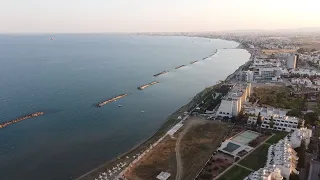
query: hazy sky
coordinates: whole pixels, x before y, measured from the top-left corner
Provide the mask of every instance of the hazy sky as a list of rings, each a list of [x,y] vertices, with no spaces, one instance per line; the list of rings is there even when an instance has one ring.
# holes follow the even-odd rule
[[[286,28],[309,27],[320,26],[320,0],[0,0],[0,32],[10,33],[19,32],[141,32],[203,31],[251,29],[269,29]]]

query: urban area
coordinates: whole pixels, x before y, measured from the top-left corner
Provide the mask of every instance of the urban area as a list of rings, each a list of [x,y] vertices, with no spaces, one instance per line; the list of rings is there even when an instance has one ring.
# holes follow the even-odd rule
[[[127,180],[195,180],[283,180],[318,180],[320,176],[320,155],[319,151],[320,121],[320,34],[313,33],[279,32],[269,32],[251,33],[241,32],[231,33],[166,33],[160,35],[175,35],[201,37],[231,40],[240,43],[238,49],[246,49],[251,55],[250,60],[225,79],[218,82],[213,82],[213,86],[207,88],[195,96],[192,101],[172,114],[158,131],[146,141],[129,152],[77,179],[85,179],[108,180],[112,179]]]

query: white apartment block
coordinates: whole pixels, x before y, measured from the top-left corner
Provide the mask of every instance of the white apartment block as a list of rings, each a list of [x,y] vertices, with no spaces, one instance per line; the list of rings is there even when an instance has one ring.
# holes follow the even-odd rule
[[[283,176],[281,174],[281,170],[275,166],[267,166],[269,167],[260,168],[259,170],[252,173],[243,180],[283,180]]]
[[[296,169],[298,159],[296,151],[293,149],[301,145],[301,141],[304,139],[306,143],[306,146],[308,146],[310,139],[312,135],[312,131],[306,128],[302,128],[296,130],[283,139],[277,143],[270,146],[268,150],[268,155],[266,165],[265,167],[260,169],[257,171],[252,173],[247,177],[243,180],[280,180],[284,178],[289,179],[291,173],[300,174]]]
[[[266,67],[264,66],[273,67],[279,67],[281,66],[281,62],[279,60],[273,59],[267,59],[269,60],[263,59],[254,59],[253,64],[250,66],[255,67]]]
[[[306,146],[308,146],[310,142],[310,138],[312,137],[312,130],[305,128],[301,128],[297,130],[295,130],[292,134],[291,132],[290,136],[287,136],[289,139],[291,147],[294,148],[300,147],[302,139],[303,140],[305,140],[306,144]]]
[[[270,108],[266,108],[256,107],[257,108],[252,108],[248,110],[246,110],[246,112],[249,116],[247,123],[250,124],[256,124],[259,113],[262,118],[262,121],[261,128],[267,129],[271,129],[281,131],[291,132],[297,129],[300,120],[303,126],[303,120],[300,119],[295,117],[287,116],[286,115],[287,112],[279,109]],[[273,127],[270,126],[270,122],[272,121],[272,118],[274,123]]]
[[[271,80],[276,81],[281,75],[285,73],[283,69],[279,67],[262,67],[260,68],[256,68],[254,71],[254,78],[258,80],[260,79],[263,80]]]
[[[254,78],[254,74],[253,71],[241,71],[237,76],[237,80],[242,81],[249,82],[253,82]]]
[[[292,173],[299,174],[299,173],[296,169],[296,168],[298,161],[297,153],[291,146],[287,138],[283,138],[285,139],[281,140],[276,144],[270,146],[268,150],[267,166],[270,165],[274,165],[281,170],[281,175],[287,179],[289,179],[290,174]]]
[[[218,117],[228,117],[230,118],[234,116],[237,116],[240,111],[242,108],[242,103],[246,101],[249,96],[250,98],[251,90],[251,83],[247,83],[249,84],[240,84],[234,85],[234,86],[229,92],[222,100],[216,115]]]

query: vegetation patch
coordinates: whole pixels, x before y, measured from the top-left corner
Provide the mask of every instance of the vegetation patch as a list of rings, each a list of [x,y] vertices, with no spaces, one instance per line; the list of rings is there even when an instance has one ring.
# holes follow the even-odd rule
[[[208,160],[211,155],[213,150],[217,148],[223,140],[224,137],[228,132],[230,128],[228,124],[224,123],[211,122],[204,124],[195,126],[190,128],[190,129],[181,140],[181,155],[183,167],[183,178],[181,179],[188,180],[193,180],[198,174]],[[208,174],[213,173],[213,167],[208,169]],[[220,163],[223,164],[224,162]],[[225,159],[220,159],[223,160]],[[218,167],[221,168],[223,167]]]
[[[248,176],[251,172],[250,170],[243,168],[239,166],[236,165],[234,166],[220,177],[219,180],[238,180],[243,179]]]
[[[279,132],[275,134],[270,138],[266,141],[266,143],[273,144],[277,143],[278,141],[282,139],[289,134],[286,132]]]
[[[250,154],[249,155],[239,162],[239,164],[254,170],[257,170],[265,166],[265,164],[267,160],[268,149],[270,145],[268,144],[262,144],[261,146],[256,149]]]
[[[299,109],[304,110],[306,109],[305,105],[306,107],[305,101],[303,96],[295,97],[292,94],[290,89],[286,87],[255,87],[251,96],[250,99],[251,102],[255,102],[257,100],[260,105],[269,105],[278,108],[295,109]]]

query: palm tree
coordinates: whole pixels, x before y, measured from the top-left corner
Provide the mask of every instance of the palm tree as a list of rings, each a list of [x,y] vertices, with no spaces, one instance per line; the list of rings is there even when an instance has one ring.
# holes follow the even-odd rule
[[[262,122],[262,119],[260,111],[257,118],[257,120],[256,124],[260,126],[261,126]]]
[[[273,116],[271,116],[269,125],[271,126],[269,127],[273,129],[275,123],[274,122]]]

